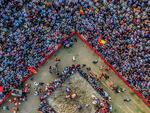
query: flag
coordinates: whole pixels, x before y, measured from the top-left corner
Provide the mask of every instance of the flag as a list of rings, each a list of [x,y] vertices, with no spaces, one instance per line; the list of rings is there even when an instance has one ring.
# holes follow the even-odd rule
[[[106,44],[106,40],[102,39],[99,39],[99,44],[102,46]]]
[[[81,8],[80,10],[80,14],[83,15],[84,15],[84,12]]]
[[[30,67],[29,65],[28,70],[34,74],[38,73],[37,72],[35,68],[31,66]]]
[[[3,92],[4,90],[3,86],[0,86],[0,92]]]

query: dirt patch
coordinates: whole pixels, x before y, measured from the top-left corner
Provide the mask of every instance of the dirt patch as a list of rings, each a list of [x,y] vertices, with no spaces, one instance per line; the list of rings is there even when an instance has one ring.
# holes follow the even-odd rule
[[[102,99],[102,98],[91,86],[88,82],[77,73],[76,74],[71,76],[64,84],[63,87],[59,88],[58,90],[54,92],[52,96],[48,98],[48,100],[51,106],[59,113],[95,113],[96,109],[92,103],[92,95],[95,95],[97,98]],[[66,99],[66,88],[69,87],[72,91],[72,92],[77,94],[77,97],[74,99]],[[82,109],[80,110],[77,108],[82,107]]]

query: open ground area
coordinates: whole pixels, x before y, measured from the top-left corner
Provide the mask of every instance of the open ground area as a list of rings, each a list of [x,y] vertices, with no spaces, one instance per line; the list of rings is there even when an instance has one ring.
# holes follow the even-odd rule
[[[46,84],[51,82],[55,80],[58,76],[54,74],[50,74],[49,71],[49,66],[54,64],[54,58],[58,58],[62,61],[58,64],[58,68],[60,72],[65,68],[63,67],[69,66],[73,64],[86,64],[86,66],[91,68],[91,72],[95,74],[99,77],[101,76],[102,71],[106,71],[103,69],[109,67],[92,51],[80,40],[78,39],[77,43],[74,44],[73,47],[69,48],[62,48],[49,59],[38,71],[38,73],[33,76],[33,80],[28,80],[27,83],[31,84],[31,91],[28,95],[27,101],[21,104],[19,108],[19,113],[38,113],[37,109],[40,103],[39,97],[34,95],[34,91],[35,87],[34,82],[43,82]],[[108,92],[111,97],[111,103],[113,107],[113,113],[149,113],[150,109],[146,106],[140,98],[138,98],[136,94],[124,84],[112,70],[111,70],[106,72],[106,73],[109,77],[110,78],[106,80],[106,79],[102,77],[100,81],[102,85],[103,88]],[[76,74],[69,78],[70,85],[69,85],[72,89],[74,91],[78,93],[80,97],[77,97],[77,100],[73,101],[65,100],[65,87],[67,86],[68,82],[68,81],[65,82],[62,88],[57,89],[57,91],[53,93],[53,95],[48,99],[51,106],[59,113],[79,113],[76,109],[69,107],[75,106],[75,103],[86,104],[90,104],[89,108],[87,108],[87,111],[83,109],[80,113],[93,113],[96,111],[95,110],[91,104],[91,99],[90,101],[91,96],[93,93],[100,98],[101,98],[91,86],[81,77],[77,74]],[[120,87],[126,90],[125,92],[115,93],[110,86],[110,83]],[[4,111],[0,108],[0,113],[11,113],[11,111]],[[3,105],[8,105],[11,109],[12,107],[8,101]],[[92,61],[94,60],[98,60],[98,64],[93,64]],[[128,98],[132,100],[129,102],[125,102],[124,99],[125,99]],[[77,57],[76,58],[76,61],[72,61],[73,56]],[[67,109],[63,109],[64,106]]]

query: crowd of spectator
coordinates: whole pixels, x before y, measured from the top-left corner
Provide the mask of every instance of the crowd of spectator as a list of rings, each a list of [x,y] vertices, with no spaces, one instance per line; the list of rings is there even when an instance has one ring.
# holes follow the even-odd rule
[[[11,89],[21,84],[21,82],[24,78],[30,74],[30,72],[26,69],[30,66],[34,66],[32,67],[38,68],[39,64],[43,61],[48,54],[54,51],[57,47],[57,46],[61,41],[62,37],[65,37],[72,33],[71,23],[75,24],[73,23],[75,22],[67,23],[69,21],[65,19],[72,19],[74,15],[71,15],[70,11],[71,10],[67,8],[67,3],[65,6],[66,8],[64,8],[60,9],[55,2],[53,3],[39,1],[23,0],[15,0],[9,1],[5,0],[1,0],[0,3],[1,8],[0,23],[0,33],[1,31],[0,40],[0,75],[1,73],[0,79],[0,83],[4,88],[4,92],[0,94],[0,98],[1,102],[2,100]],[[74,27],[73,24],[72,27]]]
[[[113,3],[107,4],[107,7],[102,7],[98,4],[99,11],[97,14],[96,12],[93,14],[87,13],[79,24],[80,33],[84,35],[84,36],[92,46],[106,58],[108,62],[112,64],[119,73],[134,87],[139,91],[140,91],[145,98],[149,97],[150,95],[150,87],[149,74],[150,52],[149,40],[150,36],[149,31],[149,27],[148,12],[150,12],[150,10],[148,7],[150,4],[147,0],[136,1],[132,0],[127,0],[127,2],[117,3]],[[100,38],[104,39],[107,43],[105,45],[101,46],[99,43],[99,38]]]
[[[41,0],[0,0],[0,45],[0,83],[4,88],[4,92],[0,93],[0,102],[12,88],[18,86],[25,77],[31,73],[27,70],[28,66],[32,66],[38,68],[40,62],[42,62],[47,55],[56,49],[58,44],[60,44],[63,38],[67,36],[71,33],[75,31],[79,31],[88,41],[91,45],[97,49],[116,69],[129,83],[142,93],[142,95],[146,98],[150,96],[149,65],[150,60],[149,37],[149,22],[148,17],[150,10],[148,7],[150,4],[149,0],[104,0],[100,1],[96,0],[54,0],[54,2],[50,2]],[[100,46],[98,42],[99,38],[102,38],[108,42],[104,45]]]

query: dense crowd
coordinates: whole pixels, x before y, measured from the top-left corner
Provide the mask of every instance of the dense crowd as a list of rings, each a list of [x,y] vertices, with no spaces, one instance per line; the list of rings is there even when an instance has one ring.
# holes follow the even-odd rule
[[[45,57],[56,49],[58,44],[61,42],[62,37],[67,37],[72,31],[71,26],[67,25],[66,20],[65,18],[71,18],[71,15],[67,15],[67,8],[66,10],[62,8],[58,14],[57,4],[53,3],[54,4],[37,1],[33,1],[29,0],[27,1],[22,0],[18,1],[16,0],[12,1],[2,0],[0,2],[0,6],[2,7],[0,21],[0,29],[1,33],[0,38],[0,75],[1,73],[0,80],[0,85],[4,86],[4,92],[0,94],[0,98],[1,102],[2,100],[11,88],[14,87],[18,86],[25,77],[31,73],[26,69],[30,66],[34,66],[32,67],[38,68],[39,64],[45,59]],[[60,22],[63,20],[64,18],[64,22]]]
[[[0,40],[0,85],[4,86],[4,92],[0,94],[0,100],[2,100],[11,89],[13,87],[20,85],[22,80],[31,73],[26,69],[30,66],[37,68],[47,55],[56,49],[58,44],[61,43],[62,39],[67,36],[71,33],[75,31],[79,31],[89,42],[94,47],[112,64],[129,83],[142,93],[145,98],[150,96],[149,87],[150,89],[149,72],[150,53],[149,44],[149,24],[148,15],[150,2],[147,0],[139,0],[141,1],[133,0],[102,0],[101,2],[97,0],[91,1],[93,0],[56,0],[53,2],[49,2],[41,0],[0,0],[0,33],[1,31]],[[105,45],[101,46],[98,44],[99,37],[104,39],[108,42]]]
[[[100,7],[98,14],[96,13],[91,15],[89,12],[84,18],[83,16],[82,22],[80,22],[78,26],[80,27],[79,30],[93,47],[105,57],[109,63],[111,63],[124,78],[134,87],[143,94],[144,97],[149,97],[150,95],[150,87],[149,74],[150,52],[149,40],[150,36],[148,28],[149,28],[148,13],[150,10],[148,7],[150,5],[148,1],[144,0],[145,1],[135,1],[131,0],[130,2],[124,2],[121,4],[117,3],[115,4],[110,4],[109,3],[107,7]],[[98,43],[99,38],[106,40],[106,44],[102,46]]]

